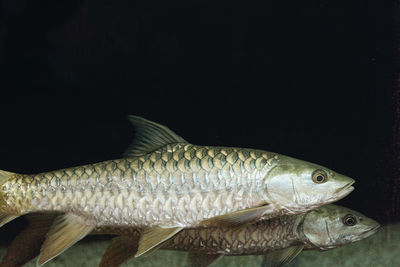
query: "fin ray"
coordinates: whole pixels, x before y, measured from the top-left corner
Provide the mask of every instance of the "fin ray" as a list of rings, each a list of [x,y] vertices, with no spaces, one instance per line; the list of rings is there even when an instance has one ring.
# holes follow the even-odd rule
[[[305,245],[302,245],[298,246],[294,246],[278,250],[271,252],[264,256],[264,259],[262,265],[264,267],[280,267],[291,262],[303,249]]]
[[[145,119],[141,117],[137,116],[130,115],[128,118],[129,120],[135,128],[136,132],[136,135],[134,140],[123,155],[129,157],[136,156],[140,156],[148,153],[156,149],[164,146],[168,144],[177,143],[189,143],[165,126]]]
[[[143,255],[149,256],[147,255],[149,255],[153,252],[164,242],[182,230],[182,228],[181,227],[171,228],[167,228],[153,227],[151,228],[147,228],[143,231],[139,241],[139,245],[138,250],[134,257],[137,257]]]
[[[67,214],[58,216],[51,227],[42,246],[37,265],[40,266],[47,262],[53,258],[60,254],[87,235],[94,227],[86,224],[84,219],[74,214]]]
[[[261,217],[270,207],[268,204],[259,207],[246,209],[227,214],[210,218],[202,221],[201,225],[209,227],[210,226],[239,226],[243,224],[249,223],[254,221]]]

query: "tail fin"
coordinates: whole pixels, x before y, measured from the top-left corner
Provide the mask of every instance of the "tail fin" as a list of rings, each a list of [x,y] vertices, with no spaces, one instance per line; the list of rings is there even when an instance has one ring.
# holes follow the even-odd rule
[[[1,170],[0,171],[0,227],[1,227],[12,220],[20,216],[21,215],[9,214],[5,213],[4,206],[5,206],[4,193],[5,193],[3,187],[4,183],[8,180],[7,179],[14,175],[16,174],[14,173]]]

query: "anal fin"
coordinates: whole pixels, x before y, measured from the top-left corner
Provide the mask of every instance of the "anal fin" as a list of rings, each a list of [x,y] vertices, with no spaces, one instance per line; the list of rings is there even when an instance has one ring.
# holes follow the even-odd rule
[[[136,252],[135,257],[137,257],[145,254],[146,256],[157,250],[153,248],[156,248],[164,242],[182,230],[182,228],[181,227],[169,228],[151,227],[153,228],[146,228],[142,233],[139,241],[139,245],[137,253]],[[146,253],[149,252],[151,253]]]
[[[77,215],[68,213],[57,217],[54,222],[50,229],[42,246],[40,255],[37,263],[38,267],[42,265],[63,252],[84,237],[95,227],[87,225],[84,219]]]
[[[99,267],[115,267],[119,266],[130,258],[134,256],[137,251],[138,247],[138,240],[130,237],[124,236],[119,236],[114,238],[113,237],[111,244],[107,248],[100,262]]]
[[[194,252],[189,252],[188,259],[188,267],[206,267],[210,265],[219,259],[224,255],[222,254],[205,254]]]

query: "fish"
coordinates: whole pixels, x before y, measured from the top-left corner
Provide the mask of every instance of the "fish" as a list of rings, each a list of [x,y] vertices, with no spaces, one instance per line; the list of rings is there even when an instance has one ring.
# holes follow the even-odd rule
[[[366,238],[376,233],[380,229],[380,224],[374,220],[356,211],[336,205],[330,204],[302,214],[287,215],[267,220],[260,220],[252,224],[234,228],[227,226],[185,229],[163,244],[160,249],[184,251],[189,252],[189,266],[207,266],[224,256],[265,255],[263,266],[281,266],[290,262],[303,250],[317,250],[324,251],[355,242]],[[55,217],[38,216],[30,218],[30,223],[14,240],[10,245],[6,254],[0,263],[1,267],[18,267],[28,262],[39,254],[41,244]],[[138,243],[141,232],[139,228],[113,227],[100,227],[94,229],[90,234],[107,234],[117,235],[112,241],[105,252],[100,263],[99,267],[111,266],[116,267],[134,256],[138,248]]]
[[[97,227],[110,226],[143,228],[136,256],[146,255],[156,250],[158,246],[185,228],[227,225],[234,227],[253,222],[261,218],[265,219],[286,214],[301,213],[338,200],[348,195],[353,189],[354,180],[322,166],[272,152],[247,148],[204,146],[191,144],[165,126],[137,116],[128,116],[136,131],[135,138],[122,158],[81,166],[30,175],[4,171],[0,171],[0,227],[23,214],[38,212],[59,212],[64,213],[56,218],[42,246],[38,262],[39,267],[67,249]]]

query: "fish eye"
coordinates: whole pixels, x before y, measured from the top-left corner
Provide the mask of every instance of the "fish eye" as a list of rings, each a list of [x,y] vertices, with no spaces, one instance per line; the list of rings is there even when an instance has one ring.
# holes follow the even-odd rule
[[[350,214],[349,214],[345,216],[344,215],[343,222],[346,226],[354,226],[357,222],[357,221],[356,217]]]
[[[317,170],[313,173],[312,178],[313,182],[320,184],[326,182],[327,178],[327,175],[325,171],[321,170]]]

